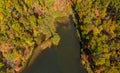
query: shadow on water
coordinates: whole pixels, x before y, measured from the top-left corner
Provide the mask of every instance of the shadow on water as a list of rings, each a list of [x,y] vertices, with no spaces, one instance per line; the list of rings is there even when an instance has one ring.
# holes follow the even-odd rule
[[[87,73],[83,67],[80,63],[80,48],[79,43],[76,37],[76,33],[75,31],[74,24],[71,18],[63,17],[59,18],[58,18],[55,23],[56,23],[57,27],[57,31],[61,37],[61,42],[60,40],[59,46],[55,47],[54,45],[52,48],[48,49],[45,50],[42,54],[38,55],[38,56],[33,63],[28,69],[26,68],[23,73]],[[57,21],[58,20],[60,21]]]

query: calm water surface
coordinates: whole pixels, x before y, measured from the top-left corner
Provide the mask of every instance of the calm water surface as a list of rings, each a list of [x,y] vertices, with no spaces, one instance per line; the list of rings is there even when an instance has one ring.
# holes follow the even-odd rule
[[[76,37],[76,34],[73,22],[72,23],[71,19],[67,18],[60,18],[61,21],[56,22],[58,28],[57,31],[61,37],[61,42],[60,40],[59,46],[50,48],[45,50],[42,54],[39,54],[35,60],[30,66],[30,67],[25,69],[23,73],[87,73],[83,68],[81,64],[80,63],[80,53],[79,44]]]

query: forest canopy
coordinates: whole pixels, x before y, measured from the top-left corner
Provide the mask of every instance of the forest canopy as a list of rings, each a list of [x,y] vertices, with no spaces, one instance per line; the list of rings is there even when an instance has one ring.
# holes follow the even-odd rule
[[[56,17],[65,16],[65,14],[67,10],[65,11],[66,6],[66,2],[63,2],[61,3],[55,0],[16,0],[1,0],[0,3],[0,73],[14,73],[18,72],[25,66],[28,61],[27,61],[30,57],[31,56],[34,49],[42,44],[47,43],[47,44],[41,47],[40,48],[40,49],[43,48],[51,47],[53,45],[57,46],[59,42],[60,38],[60,36],[56,32],[56,28],[54,22],[54,21]],[[58,7],[59,5],[63,7]],[[59,9],[57,8],[63,8],[61,9],[57,10]],[[62,6],[63,5],[65,6]]]
[[[35,50],[38,46],[47,42],[47,45],[43,46],[44,48],[51,47],[52,45],[56,46],[59,45],[60,37],[60,36],[57,32],[56,27],[54,23],[56,18],[59,17],[67,16],[72,15],[74,19],[76,30],[78,34],[78,39],[80,43],[80,53],[81,61],[83,65],[89,73],[120,73],[120,0],[1,0],[0,3],[0,73],[14,73],[18,72],[25,66],[28,61],[27,61],[30,57],[32,54],[33,50]]]
[[[76,27],[79,31],[80,37],[79,39],[82,47],[81,48],[82,53],[81,56],[83,65],[85,66],[89,73],[115,73],[113,72],[119,73],[120,71],[120,1],[118,0],[72,0],[73,5],[72,7],[76,17],[77,22],[76,23]]]

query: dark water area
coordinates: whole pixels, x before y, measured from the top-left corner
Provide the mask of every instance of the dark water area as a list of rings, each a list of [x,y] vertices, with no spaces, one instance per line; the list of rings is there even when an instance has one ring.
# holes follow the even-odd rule
[[[71,19],[72,18],[60,18],[59,21],[56,21],[57,29],[57,31],[61,38],[59,45],[55,47],[55,46],[52,47],[43,51],[43,53],[38,55],[36,59],[34,61],[29,67],[30,68],[26,68],[22,73],[87,73],[83,67],[80,63],[80,48],[79,43],[77,39],[75,30],[74,25]]]

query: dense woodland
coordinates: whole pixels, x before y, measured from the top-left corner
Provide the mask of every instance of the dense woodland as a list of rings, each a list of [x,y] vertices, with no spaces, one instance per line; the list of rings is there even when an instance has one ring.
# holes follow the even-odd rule
[[[56,30],[56,26],[54,23],[56,18],[59,17],[72,15],[74,19],[76,30],[78,34],[78,39],[80,43],[80,54],[81,59],[80,61],[89,73],[120,73],[120,0],[1,0],[0,3],[0,73],[14,73],[18,72],[25,66],[28,61],[27,61],[30,57],[31,56],[34,49],[38,46],[47,41],[47,45],[45,45],[41,48],[46,47],[51,47],[51,45],[55,45],[55,46],[59,45],[60,35],[59,36]]]
[[[52,44],[57,45],[60,39],[56,31],[54,24],[54,19],[60,15],[65,15],[60,12],[54,9],[54,0],[46,0],[48,1],[40,0],[1,0],[0,3],[0,73],[12,73],[19,72],[22,68],[27,62],[27,61],[30,57],[31,56],[33,51],[37,46],[45,43],[45,41],[48,41],[46,45],[42,45],[42,47],[40,48],[50,47]]]
[[[73,3],[72,7],[74,12],[74,14],[76,18],[76,27],[78,30],[79,34],[79,38],[81,49],[81,55],[82,63],[85,67],[87,69],[88,73],[120,73],[120,0],[73,0],[72,3]]]

